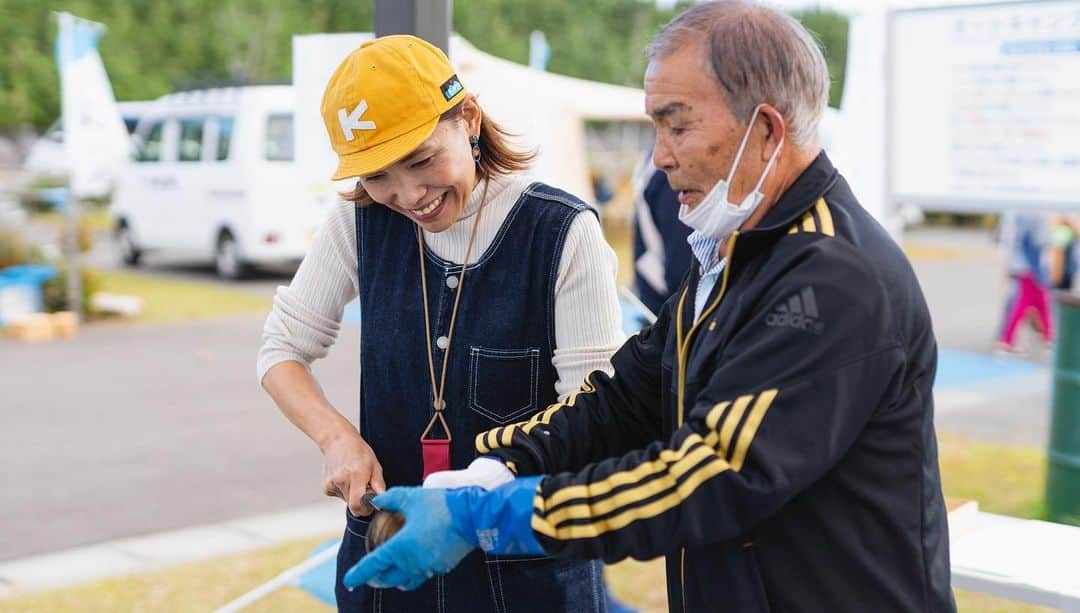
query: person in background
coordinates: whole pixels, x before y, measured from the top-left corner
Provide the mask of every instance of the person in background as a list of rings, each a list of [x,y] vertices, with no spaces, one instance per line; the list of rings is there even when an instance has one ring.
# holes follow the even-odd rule
[[[670,187],[666,173],[656,168],[652,161],[651,149],[636,172],[634,177],[635,201],[633,255],[634,259],[634,292],[646,307],[657,314],[664,303],[677,289],[691,264],[691,250],[687,241],[692,229],[678,220],[679,206],[677,193]]]
[[[1055,216],[1051,229],[1050,270],[1051,288],[1058,290],[1069,291],[1073,289],[1074,280],[1077,270],[1077,235],[1080,228],[1080,219],[1065,215]]]
[[[1001,267],[1004,292],[1004,300],[997,328],[993,337],[993,342],[998,350],[1001,350],[1000,340],[1004,333],[1017,292],[1015,282],[1012,278],[1011,269],[1011,249],[1012,235],[1015,230],[1015,213],[1011,211],[1005,211],[998,216],[997,223],[992,233],[992,238],[998,251],[998,255]]]
[[[610,182],[605,174],[595,169],[590,172],[590,180],[594,191],[595,201],[598,209],[602,209],[606,205],[614,198],[614,192]]]
[[[1049,231],[1045,216],[1035,213],[1016,213],[1007,223],[1002,237],[1008,253],[1009,274],[1014,284],[1014,295],[1011,299],[999,342],[999,348],[1007,352],[1017,352],[1016,336],[1021,323],[1030,318],[1047,345],[1052,343],[1052,320],[1049,297],[1049,274],[1044,262],[1044,256],[1049,244]]]

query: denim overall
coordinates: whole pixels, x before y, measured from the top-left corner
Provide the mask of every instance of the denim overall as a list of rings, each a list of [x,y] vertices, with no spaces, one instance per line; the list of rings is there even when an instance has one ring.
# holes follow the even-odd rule
[[[451,469],[463,469],[475,458],[474,439],[483,430],[525,419],[555,402],[554,335],[554,292],[559,262],[568,229],[575,216],[590,209],[578,199],[550,186],[534,182],[522,193],[486,251],[470,265],[466,275],[452,341],[444,394],[445,416],[452,432]],[[383,205],[357,208],[356,225],[361,313],[361,396],[360,431],[381,464],[387,486],[420,485],[422,472],[420,436],[434,413],[425,337],[425,327],[414,222]],[[584,612],[604,610],[601,564],[539,557],[499,557],[476,550],[449,574],[431,579],[413,592],[362,587],[350,593],[342,588],[342,577],[365,553],[366,520],[347,513],[347,524],[338,558],[336,593],[339,611],[446,612]],[[462,266],[442,259],[424,247],[435,373],[441,372],[445,341]]]

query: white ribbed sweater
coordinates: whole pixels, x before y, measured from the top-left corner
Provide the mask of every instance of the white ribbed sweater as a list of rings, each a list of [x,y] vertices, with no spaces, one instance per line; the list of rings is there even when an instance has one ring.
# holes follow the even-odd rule
[[[339,202],[316,234],[310,250],[288,287],[278,287],[272,310],[265,323],[257,367],[260,382],[270,368],[283,361],[294,360],[309,368],[312,361],[326,356],[340,329],[344,306],[358,296],[355,223],[353,203]],[[617,260],[593,214],[580,214],[571,223],[563,249],[555,290],[555,320],[556,346],[552,362],[558,374],[555,390],[560,399],[577,390],[587,373],[596,370],[612,371],[609,358],[623,341],[620,310],[615,283]],[[485,252],[530,179],[521,175],[492,179],[470,259],[473,263]],[[426,244],[441,258],[459,264],[463,261],[483,187],[482,182],[475,190],[461,217],[448,229],[440,233],[425,233]],[[418,380],[427,380],[427,373],[417,373]],[[415,340],[423,345],[423,337]]]

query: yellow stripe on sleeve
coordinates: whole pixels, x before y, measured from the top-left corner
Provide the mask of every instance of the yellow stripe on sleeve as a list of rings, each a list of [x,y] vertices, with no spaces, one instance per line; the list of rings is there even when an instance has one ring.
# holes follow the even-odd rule
[[[714,408],[710,411],[705,420],[707,428],[711,431],[715,431],[721,416],[728,406],[731,404],[730,401],[725,401],[715,405]]]
[[[520,427],[523,433],[528,434],[537,426],[543,424],[548,424],[556,413],[561,409],[568,406],[573,406],[580,394],[594,393],[596,389],[586,377],[579,390],[573,393],[565,402],[552,404],[543,411],[533,415],[531,419],[503,427],[499,427],[478,434],[474,441],[474,445],[478,453],[483,454],[489,453],[495,449],[508,447],[512,444],[513,430]]]
[[[593,483],[568,486],[558,490],[545,500],[544,508],[553,508],[565,502],[579,498],[583,499],[605,495],[621,485],[629,485],[640,481],[666,468],[667,462],[673,462],[685,455],[694,441],[694,437],[701,441],[700,435],[693,434],[684,441],[679,450],[662,450],[658,459],[640,464],[631,469],[613,473],[604,479]]]
[[[512,425],[502,428],[499,438],[499,443],[501,447],[505,448],[511,445],[514,428],[516,428],[516,425]]]
[[[679,478],[692,471],[701,463],[711,457],[715,457],[714,451],[706,445],[699,436],[685,449],[681,449],[679,454],[668,455],[650,463],[654,473],[665,473],[636,487],[620,492],[610,497],[591,504],[584,503],[571,505],[558,509],[545,517],[546,521],[554,527],[569,519],[596,517],[630,506],[675,487]]]
[[[486,432],[480,432],[476,437],[474,442],[474,446],[479,454],[484,454],[488,453],[492,450],[484,443]]]
[[[725,419],[720,432],[719,445],[718,451],[722,457],[726,457],[734,432],[746,409],[755,396],[751,395],[745,395],[738,398],[735,402],[729,414]]]
[[[552,404],[545,411],[538,413],[531,419],[522,426],[522,430],[525,434],[529,434],[537,426],[543,424],[548,424],[555,413],[566,405],[562,404]]]
[[[765,414],[778,394],[777,388],[759,393],[741,396],[732,403],[727,401],[716,404],[706,416],[705,423],[710,432],[704,438],[696,432],[690,433],[677,450],[662,450],[655,460],[645,462],[631,469],[614,473],[598,482],[568,486],[554,492],[547,498],[537,494],[532,527],[538,532],[557,539],[589,538],[621,528],[638,519],[647,519],[674,507],[691,495],[702,482],[727,470],[740,468]],[[734,461],[730,464],[724,459],[738,425],[750,404],[754,404],[736,441]],[[559,526],[567,521],[584,519],[613,513],[612,517],[583,524]],[[606,499],[590,503],[588,499],[607,495],[618,487],[637,484]],[[547,510],[576,499],[581,500],[544,516]],[[660,494],[665,494],[647,505],[632,506]],[[716,431],[722,416],[722,430]],[[730,413],[724,415],[730,405]]]
[[[668,494],[648,504],[628,509],[609,518],[580,525],[571,525],[557,528],[550,523],[539,513],[534,513],[530,523],[535,532],[560,540],[567,540],[581,538],[594,538],[602,534],[622,528],[639,519],[651,518],[676,506],[691,495],[701,483],[730,469],[729,465],[717,456],[713,456],[712,460],[702,465],[688,478],[677,486]]]
[[[525,434],[529,434],[535,427],[541,424],[548,424],[555,414],[562,408],[575,405],[577,398],[582,394],[594,393],[597,389],[591,384],[588,374],[579,390],[575,392],[564,402],[554,404],[544,411],[536,415],[523,426],[522,430]]]
[[[731,462],[732,468],[738,472],[742,467],[748,450],[765,415],[778,393],[775,388],[761,393],[749,415],[736,443],[735,452]]]

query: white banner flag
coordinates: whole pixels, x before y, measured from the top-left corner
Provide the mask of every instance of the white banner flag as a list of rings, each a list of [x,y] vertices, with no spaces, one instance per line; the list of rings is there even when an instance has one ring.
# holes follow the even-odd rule
[[[82,19],[65,12],[57,14],[59,30],[55,51],[61,80],[61,108],[66,156],[70,173],[70,185],[73,195],[79,197],[98,196],[108,192],[116,175],[124,164],[129,153],[130,141],[100,56],[97,50],[98,40],[105,29],[104,25]]]

